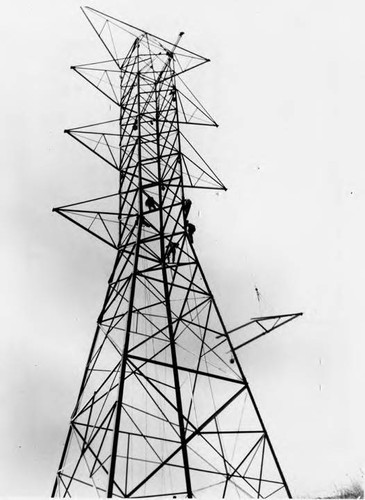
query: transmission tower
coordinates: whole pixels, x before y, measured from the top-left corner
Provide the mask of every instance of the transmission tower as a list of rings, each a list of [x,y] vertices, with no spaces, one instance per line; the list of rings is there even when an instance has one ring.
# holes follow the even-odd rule
[[[191,202],[187,195],[190,189],[226,189],[185,135],[185,125],[217,126],[213,119],[181,79],[182,74],[207,62],[205,58],[179,46],[182,34],[172,43],[90,8],[84,8],[84,13],[108,53],[107,61],[71,67],[113,103],[118,113],[115,119],[65,131],[114,169],[116,174],[116,192],[53,209],[115,250],[115,260],[68,432],[54,486],[52,496],[163,497],[243,497],[266,498],[272,495],[290,497],[290,492],[237,355],[237,349],[299,316],[295,314],[255,318],[228,333],[197,256],[194,244],[194,226],[190,212]],[[244,341],[232,334],[242,328],[248,333]]]

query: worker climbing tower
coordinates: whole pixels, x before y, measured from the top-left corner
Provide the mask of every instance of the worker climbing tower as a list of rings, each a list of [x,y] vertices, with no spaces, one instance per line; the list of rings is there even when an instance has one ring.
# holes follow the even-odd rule
[[[116,192],[100,193],[96,198],[53,209],[115,250],[115,260],[68,432],[54,486],[52,496],[163,497],[242,497],[265,498],[275,494],[290,498],[289,490],[237,355],[238,348],[295,318],[298,314],[255,318],[243,325],[249,333],[244,342],[233,335],[238,329],[228,332],[197,256],[194,244],[194,226],[188,191],[195,189],[225,190],[224,186],[186,136],[187,125],[217,126],[215,122],[181,79],[184,73],[205,63],[207,59],[181,47],[181,33],[174,44],[90,8],[84,8],[84,13],[108,53],[105,61],[77,66],[72,68],[115,105],[115,119],[65,131],[115,170]]]

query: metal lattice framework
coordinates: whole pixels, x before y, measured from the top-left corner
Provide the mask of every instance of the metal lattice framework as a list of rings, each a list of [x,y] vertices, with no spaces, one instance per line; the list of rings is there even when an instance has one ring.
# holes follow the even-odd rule
[[[182,81],[181,75],[209,60],[179,46],[181,33],[175,45],[90,8],[85,8],[84,13],[109,54],[109,60],[78,66],[72,68],[115,104],[119,115],[113,120],[65,131],[116,170],[117,192],[53,209],[115,249],[116,256],[75,408],[73,412],[52,496],[106,496],[110,497],[187,496],[243,497],[266,498],[272,495],[290,497],[289,490],[236,353],[237,349],[298,316],[298,314],[256,318],[238,328],[256,327],[260,330],[234,346],[232,334],[226,328],[195,251],[193,239],[194,225],[188,220],[191,203],[186,194],[189,189],[226,189],[182,131],[185,125],[217,126],[210,115]],[[130,47],[125,57],[120,57],[118,51]]]

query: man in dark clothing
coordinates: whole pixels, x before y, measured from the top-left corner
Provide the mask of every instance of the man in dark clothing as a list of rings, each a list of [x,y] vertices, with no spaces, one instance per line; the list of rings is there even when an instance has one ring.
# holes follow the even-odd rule
[[[147,194],[147,198],[145,202],[146,207],[150,210],[154,210],[158,208],[158,206],[155,200],[152,196],[148,195]]]
[[[176,253],[177,248],[179,248],[179,246],[177,242],[174,242],[170,241],[167,246],[166,249],[166,258],[168,262],[173,262],[175,261]]]
[[[188,215],[192,204],[192,201],[189,199],[184,199],[182,205],[183,213],[185,217],[186,219]]]
[[[187,231],[187,235],[190,242],[191,243],[193,243],[194,242],[193,237],[194,232],[195,234],[196,229],[195,225],[191,223],[187,220],[187,227],[186,225]]]
[[[149,227],[150,229],[151,225],[150,222],[144,217],[137,215],[135,222],[135,226],[138,226],[140,219],[142,222],[142,226]]]

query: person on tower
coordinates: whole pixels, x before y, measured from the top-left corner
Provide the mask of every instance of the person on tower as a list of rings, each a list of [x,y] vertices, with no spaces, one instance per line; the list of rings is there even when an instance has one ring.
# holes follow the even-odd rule
[[[135,221],[135,227],[138,226],[138,225],[140,221],[142,222],[142,226],[150,228],[151,227],[152,227],[150,222],[144,217],[139,215],[137,215]]]
[[[179,247],[179,246],[177,242],[170,241],[167,246],[166,249],[165,253],[167,261],[172,263],[175,262],[176,255],[176,251]]]
[[[172,101],[176,101],[176,88],[173,84],[172,88],[169,93],[172,97]]]
[[[183,215],[184,213],[185,218],[187,218],[191,208],[192,202],[190,199],[184,199],[182,205]]]
[[[150,210],[154,210],[158,208],[158,204],[157,203],[153,197],[149,195],[147,195],[147,198],[145,202],[146,207]]]
[[[187,227],[186,225],[187,232],[187,236],[190,243],[194,243],[193,236],[194,232],[195,234],[196,229],[195,225],[191,223],[187,220]]]

